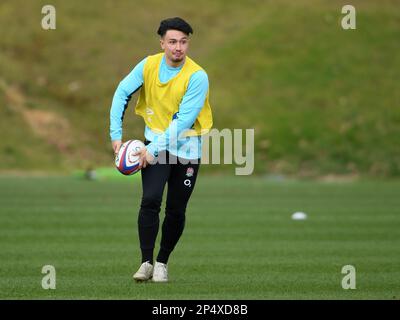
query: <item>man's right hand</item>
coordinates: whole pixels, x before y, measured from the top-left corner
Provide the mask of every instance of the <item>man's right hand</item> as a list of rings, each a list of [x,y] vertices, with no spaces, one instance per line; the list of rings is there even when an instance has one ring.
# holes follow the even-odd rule
[[[112,141],[112,147],[114,151],[115,154],[119,154],[118,153],[122,144],[122,141],[120,140],[116,140]]]

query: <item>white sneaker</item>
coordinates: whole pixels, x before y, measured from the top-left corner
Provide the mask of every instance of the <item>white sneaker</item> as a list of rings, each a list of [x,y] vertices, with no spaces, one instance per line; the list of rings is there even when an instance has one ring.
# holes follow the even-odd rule
[[[153,275],[153,282],[167,282],[168,280],[168,275],[167,264],[162,263],[158,262],[155,262],[154,270]]]
[[[137,281],[145,281],[151,279],[153,274],[153,265],[146,261],[147,262],[142,263],[140,267],[137,272],[133,275],[133,279]]]

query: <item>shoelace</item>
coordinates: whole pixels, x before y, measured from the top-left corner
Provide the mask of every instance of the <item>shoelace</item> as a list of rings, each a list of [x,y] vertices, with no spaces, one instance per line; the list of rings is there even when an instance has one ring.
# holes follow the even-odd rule
[[[148,270],[150,267],[151,269],[151,264],[147,263],[149,264],[142,264],[141,269],[142,272],[144,272]]]
[[[165,264],[158,264],[158,266],[159,266],[163,269],[165,270],[163,271],[167,271],[167,265]]]

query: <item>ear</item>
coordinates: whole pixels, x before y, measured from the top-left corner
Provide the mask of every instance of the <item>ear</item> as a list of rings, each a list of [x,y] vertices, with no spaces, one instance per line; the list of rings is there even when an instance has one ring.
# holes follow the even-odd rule
[[[162,37],[160,40],[160,45],[162,49],[163,51],[164,49],[164,41]]]

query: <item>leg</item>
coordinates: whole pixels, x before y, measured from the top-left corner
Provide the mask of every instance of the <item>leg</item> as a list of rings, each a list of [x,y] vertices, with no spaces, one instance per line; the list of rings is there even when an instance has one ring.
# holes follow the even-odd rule
[[[170,173],[170,166],[167,164],[156,164],[152,165],[149,165],[145,168],[141,170],[143,194],[138,219],[138,228],[141,252],[142,252],[142,263],[149,260],[152,265],[153,261],[153,253],[156,239],[159,227],[159,214],[164,188]]]
[[[183,231],[185,223],[185,213],[187,204],[194,188],[199,167],[199,163],[193,164],[192,163],[184,164],[178,162],[178,163],[171,166],[171,173],[168,182],[168,189],[166,206],[165,217],[162,228],[162,236],[159,254],[156,261],[166,264],[170,255],[178,241]]]

